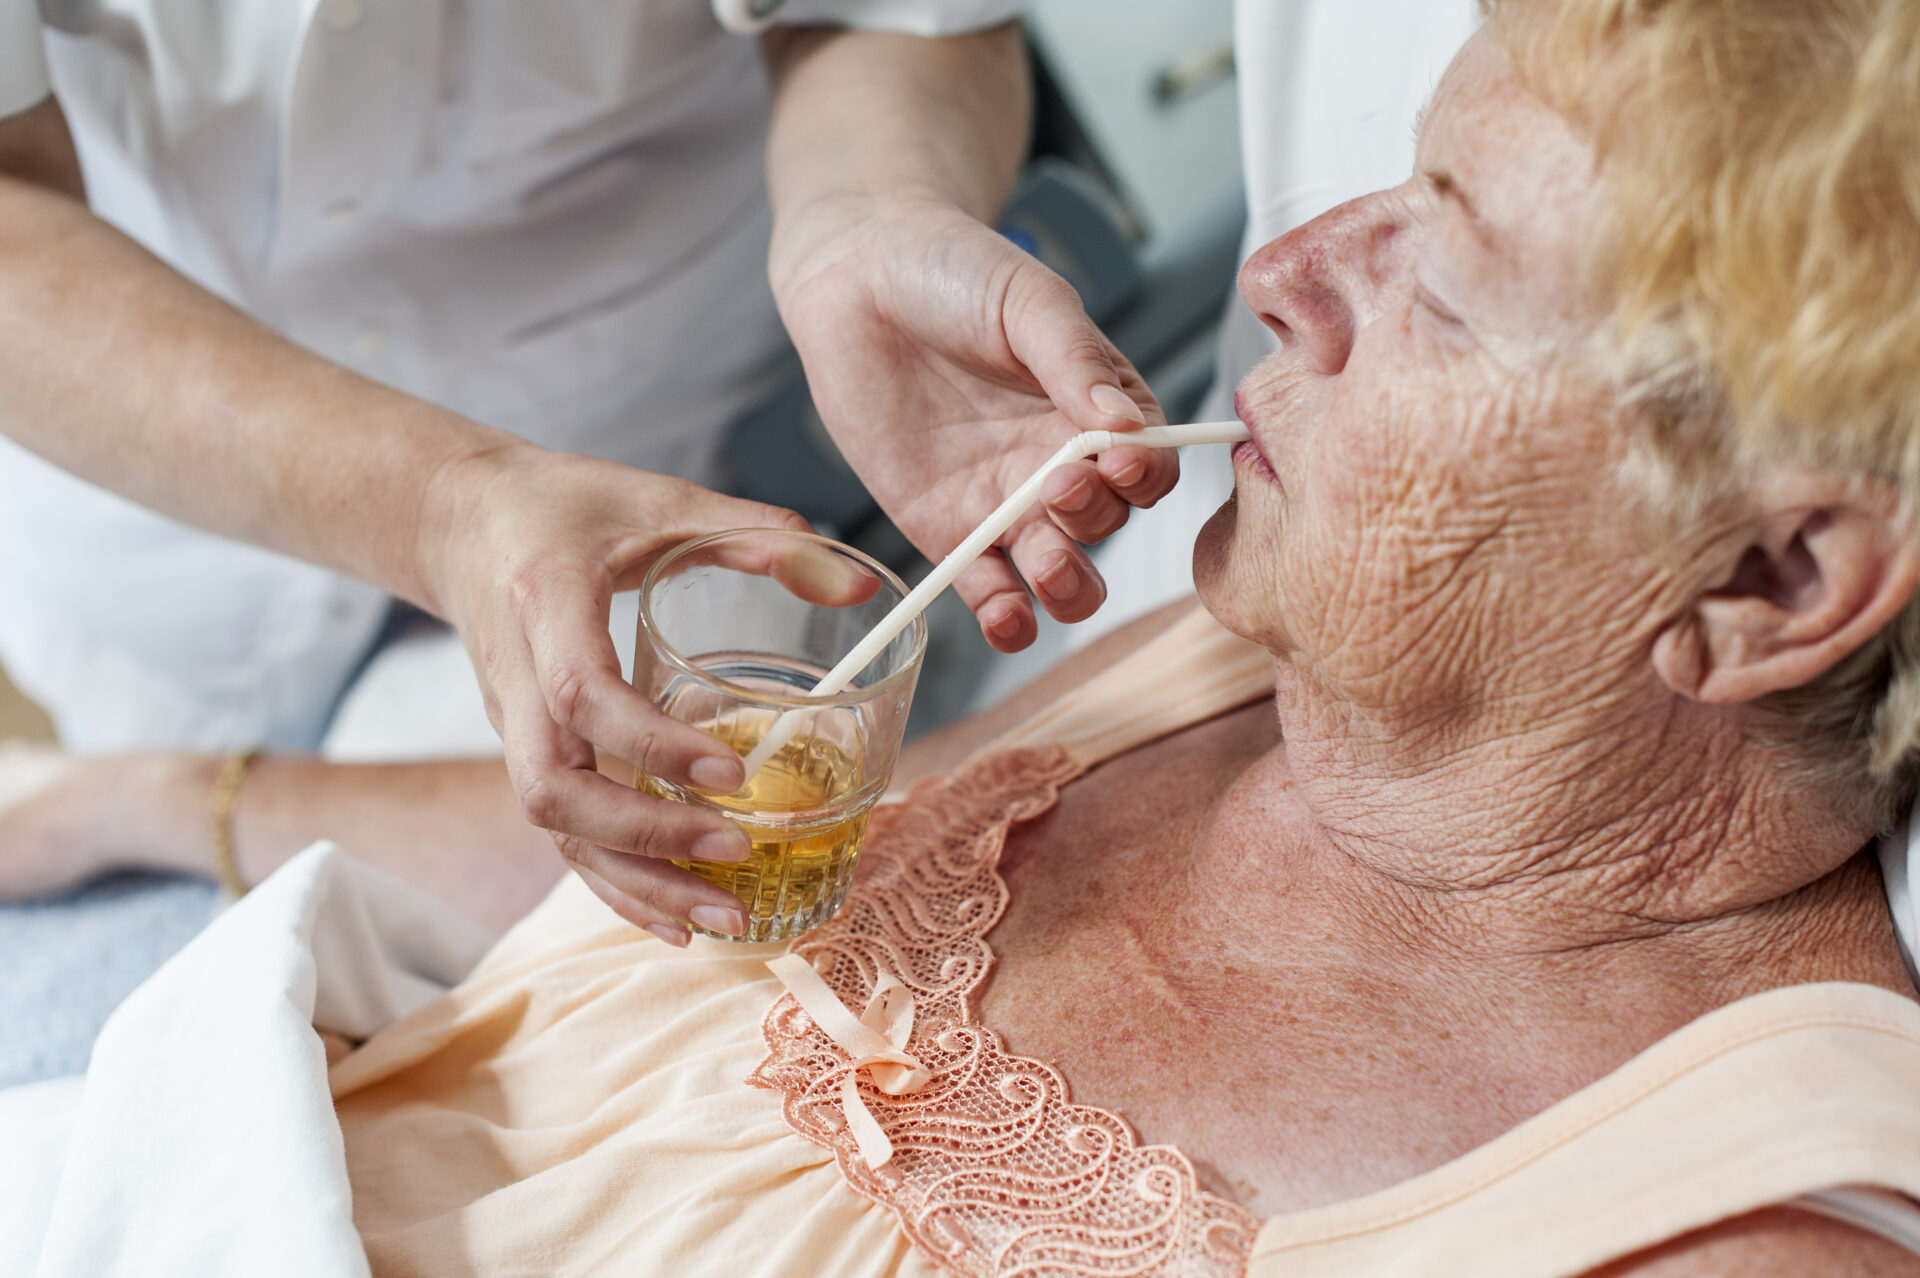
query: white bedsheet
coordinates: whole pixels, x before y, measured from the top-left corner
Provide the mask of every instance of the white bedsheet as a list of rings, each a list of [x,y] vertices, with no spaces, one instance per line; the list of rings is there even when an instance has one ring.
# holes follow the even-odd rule
[[[58,1170],[63,1166],[79,1108],[83,1079],[78,1075],[0,1089],[0,1275],[32,1275],[58,1185]]]
[[[72,1080],[8,1093],[0,1112],[0,1274],[52,1278],[326,1276],[365,1275],[368,1265],[352,1223],[341,1139],[327,1087],[324,1051],[315,1027],[359,1039],[419,1006],[465,976],[495,937],[395,880],[348,859],[330,844],[316,844],[275,873],[174,957],[115,1012],[99,1039],[83,1086]]]

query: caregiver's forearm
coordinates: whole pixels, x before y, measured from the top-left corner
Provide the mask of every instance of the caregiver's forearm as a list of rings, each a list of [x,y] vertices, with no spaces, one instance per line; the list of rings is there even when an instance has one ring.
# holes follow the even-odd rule
[[[51,99],[22,115],[0,120],[0,430],[42,458],[104,487],[201,528],[294,554],[369,580],[432,608],[435,602],[420,570],[420,520],[435,477],[459,459],[508,444],[508,438],[363,378],[301,349],[197,287],[91,213],[76,196],[77,172],[59,107]]]
[[[336,764],[310,757],[267,755],[257,760],[238,791],[231,831],[236,867],[243,881],[254,885],[319,838],[331,840],[356,859],[392,875],[492,929],[505,929],[532,907],[565,872],[547,834],[526,824],[503,765],[497,758],[358,765]],[[120,802],[134,804],[118,834],[120,850],[146,839],[153,864],[210,877],[215,872],[206,822],[206,799],[219,764],[213,757],[150,754],[96,764],[121,767],[131,779]]]
[[[819,236],[837,229],[841,214],[866,201],[927,198],[950,202],[983,221],[991,221],[1006,197],[1026,151],[1032,93],[1018,25],[1009,24],[976,34],[938,39],[823,28],[778,28],[762,39],[776,91],[766,167],[776,220],[772,269],[777,288]]]
[[[525,822],[503,764],[495,758],[364,765],[333,764],[312,757],[262,757],[241,787],[234,815],[233,846],[241,878],[254,884],[317,838],[331,839],[352,857],[394,876],[494,930],[504,930],[534,906],[566,871],[547,834]]]

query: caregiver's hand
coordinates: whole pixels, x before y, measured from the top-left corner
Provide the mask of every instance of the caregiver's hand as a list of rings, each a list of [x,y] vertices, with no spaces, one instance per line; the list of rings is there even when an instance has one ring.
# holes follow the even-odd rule
[[[629,922],[675,932],[699,908],[701,925],[725,932],[745,926],[736,897],[668,864],[671,859],[742,860],[749,850],[744,834],[712,813],[653,797],[596,771],[596,749],[660,778],[709,790],[731,791],[744,781],[740,758],[714,738],[665,715],[624,680],[607,625],[613,592],[636,587],[657,555],[689,538],[733,527],[807,528],[794,512],[719,495],[689,482],[511,441],[450,463],[433,479],[422,519],[420,552],[433,608],[459,629],[481,683],[490,719],[503,740],[508,770],[527,819],[551,832],[562,853],[596,894]]]
[[[771,271],[781,312],[803,358],[817,406],[850,463],[905,535],[935,560],[950,550],[1065,441],[1083,429],[1126,430],[1164,418],[1139,374],[1088,319],[1075,292],[1061,277],[952,204],[937,198],[896,196],[820,201],[784,223],[776,239]],[[1149,507],[1174,486],[1179,465],[1172,451],[1117,447],[1093,462],[1062,467],[1045,487],[1045,511],[1036,508],[958,580],[957,588],[995,647],[1013,652],[1034,640],[1037,622],[1022,577],[1056,618],[1073,622],[1089,616],[1105,598],[1105,587],[1082,547],[1119,529],[1133,507]]]

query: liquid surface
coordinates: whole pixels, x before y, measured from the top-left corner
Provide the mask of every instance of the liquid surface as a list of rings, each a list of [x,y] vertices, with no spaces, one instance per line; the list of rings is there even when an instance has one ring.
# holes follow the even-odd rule
[[[749,930],[738,940],[773,941],[798,935],[826,921],[846,899],[873,801],[853,802],[862,777],[858,759],[832,743],[803,737],[788,743],[740,790],[728,795],[701,794],[698,799],[723,812],[748,835],[753,847],[747,860],[737,863],[675,862],[682,867],[732,893],[748,908]],[[769,731],[778,716],[744,709],[723,721],[696,724],[744,755]],[[642,775],[636,778],[638,786],[662,798],[686,801],[687,795]]]

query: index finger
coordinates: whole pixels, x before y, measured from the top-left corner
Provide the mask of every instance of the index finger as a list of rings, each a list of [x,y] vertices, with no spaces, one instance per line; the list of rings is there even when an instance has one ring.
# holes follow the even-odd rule
[[[1095,466],[1101,478],[1129,506],[1148,509],[1173,489],[1180,475],[1179,449],[1173,448],[1155,449],[1122,444],[1108,450],[1096,459]]]

